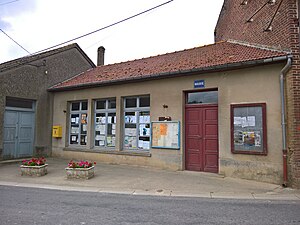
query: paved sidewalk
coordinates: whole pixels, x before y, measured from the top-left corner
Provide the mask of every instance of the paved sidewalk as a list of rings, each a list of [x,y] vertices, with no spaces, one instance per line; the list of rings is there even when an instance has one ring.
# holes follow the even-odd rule
[[[278,185],[225,177],[216,174],[182,171],[175,172],[156,169],[123,165],[97,164],[95,170],[95,177],[89,180],[72,180],[66,179],[65,168],[69,160],[53,158],[47,158],[48,168],[48,172],[47,176],[37,177],[20,176],[19,162],[12,161],[10,162],[0,162],[0,185],[42,188],[64,190],[100,192],[139,195],[176,196],[195,197],[218,198],[253,199],[288,200],[300,201],[300,190],[288,188],[283,188]]]

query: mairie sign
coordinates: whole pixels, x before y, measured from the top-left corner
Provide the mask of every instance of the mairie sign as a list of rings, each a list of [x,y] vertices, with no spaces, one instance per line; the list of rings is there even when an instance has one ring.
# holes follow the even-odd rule
[[[205,86],[205,80],[195,80],[194,83],[194,88],[204,88]]]

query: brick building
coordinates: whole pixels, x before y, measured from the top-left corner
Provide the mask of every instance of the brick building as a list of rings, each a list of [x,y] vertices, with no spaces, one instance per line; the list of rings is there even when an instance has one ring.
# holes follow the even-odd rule
[[[282,124],[287,128],[286,135],[287,141],[283,148],[283,156],[285,164],[285,156],[287,152],[288,174],[284,174],[288,176],[284,178],[290,186],[300,187],[300,68],[299,45],[300,41],[299,32],[299,1],[295,0],[225,0],[215,30],[215,41],[230,40],[234,40],[248,44],[256,44],[262,47],[286,50],[290,52],[292,59],[290,69],[287,60],[287,66],[288,72],[285,78],[285,105],[286,115],[285,113],[286,124]]]

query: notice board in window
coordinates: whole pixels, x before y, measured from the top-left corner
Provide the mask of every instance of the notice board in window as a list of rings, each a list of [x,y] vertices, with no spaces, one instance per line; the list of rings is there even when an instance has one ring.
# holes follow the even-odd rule
[[[153,121],[151,125],[152,130],[151,135],[152,144],[151,145],[152,148],[157,148],[176,149],[180,149],[180,125],[179,121]]]

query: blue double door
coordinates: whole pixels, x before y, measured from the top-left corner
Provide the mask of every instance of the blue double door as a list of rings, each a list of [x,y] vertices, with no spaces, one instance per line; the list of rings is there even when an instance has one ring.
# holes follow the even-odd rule
[[[32,156],[33,152],[34,135],[35,119],[35,115],[34,111],[9,110],[6,108],[4,118],[4,129],[3,152],[3,158],[6,159],[28,157]]]

